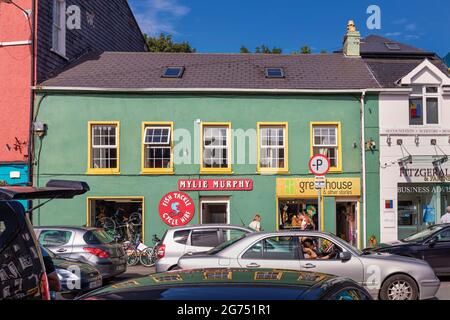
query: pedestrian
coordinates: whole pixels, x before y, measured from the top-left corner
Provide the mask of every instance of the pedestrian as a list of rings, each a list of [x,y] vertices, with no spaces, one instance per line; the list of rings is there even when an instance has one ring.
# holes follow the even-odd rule
[[[51,292],[52,298],[53,300],[56,299],[56,293],[61,291],[61,283],[60,281],[54,265],[53,260],[52,258],[44,247],[40,246],[41,251],[45,268],[46,276],[47,274],[49,288]]]
[[[258,214],[256,214],[254,218],[250,224],[249,223],[249,228],[253,230],[258,232],[261,231],[261,216]]]
[[[450,207],[449,205],[446,209],[446,214],[441,217],[441,224],[446,224],[450,223]]]

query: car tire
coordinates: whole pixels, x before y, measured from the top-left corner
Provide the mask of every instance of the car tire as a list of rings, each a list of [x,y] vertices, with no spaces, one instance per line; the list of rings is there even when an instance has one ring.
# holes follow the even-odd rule
[[[398,274],[400,275],[394,275],[386,279],[383,284],[380,290],[380,300],[418,300],[419,296],[419,290],[417,285],[415,281],[410,277],[406,275]]]

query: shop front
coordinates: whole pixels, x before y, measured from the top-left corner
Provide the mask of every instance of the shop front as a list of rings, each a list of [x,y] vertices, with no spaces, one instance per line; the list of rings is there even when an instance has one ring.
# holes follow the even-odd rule
[[[330,178],[326,179],[325,187],[319,200],[317,189],[316,191],[314,178],[279,178],[276,182],[277,216],[277,229],[281,230],[304,229],[303,217],[307,216],[312,218],[312,229],[330,232],[338,236],[344,240],[355,246],[361,246],[360,229],[361,224],[360,207],[361,185],[360,178]]]

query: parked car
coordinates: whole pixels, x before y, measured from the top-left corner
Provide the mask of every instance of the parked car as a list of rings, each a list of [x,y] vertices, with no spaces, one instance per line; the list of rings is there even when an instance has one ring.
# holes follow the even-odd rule
[[[218,224],[209,224],[207,225],[192,225],[168,229],[157,246],[158,258],[156,265],[156,272],[162,272],[170,270],[176,267],[179,259],[183,254],[198,252],[205,252],[228,240],[253,232],[252,230],[241,226]]]
[[[370,252],[388,253],[426,260],[438,276],[450,276],[450,224],[448,224],[431,226],[424,230],[405,239],[398,241],[386,243],[383,243],[374,248],[370,248],[363,250]]]
[[[35,227],[34,229],[37,237],[40,244],[44,246],[59,257],[74,260],[91,265],[97,269],[101,274],[104,280],[108,280],[125,272],[127,267],[127,255],[121,244],[115,243],[113,239],[102,229],[96,228],[80,227],[51,226],[53,227]]]
[[[372,300],[371,295],[367,291],[352,280],[319,273],[268,269],[254,270],[229,268],[231,269],[201,269],[188,271],[178,270],[169,272],[153,274],[142,278],[133,279],[97,290],[80,297],[81,300],[179,300],[183,301],[202,300],[233,300],[237,301],[292,300]]]
[[[15,200],[54,199],[69,199],[89,191],[89,186],[83,182],[52,180],[47,183],[46,187],[41,188],[10,186],[0,188],[0,299],[27,299],[50,300],[50,290],[41,251],[34,233],[33,228],[27,214],[34,210],[30,209],[26,212],[23,204]]]
[[[41,246],[41,250],[46,250],[47,254],[51,257],[60,281],[61,283],[61,294],[66,298],[73,298],[82,294],[98,288],[102,286],[102,277],[99,271],[91,265],[74,260],[60,258],[49,250]]]
[[[279,268],[303,271],[313,271],[347,277],[366,287],[373,296],[385,300],[404,300],[429,299],[434,297],[440,286],[440,282],[429,265],[425,262],[417,259],[386,254],[362,252],[335,236],[330,234],[312,231],[288,231],[272,233],[255,233],[244,235],[239,239],[234,239],[215,248],[206,253],[186,254],[179,259],[178,267],[182,269],[213,268],[221,267],[244,268]],[[309,249],[311,246],[317,254],[317,258]]]

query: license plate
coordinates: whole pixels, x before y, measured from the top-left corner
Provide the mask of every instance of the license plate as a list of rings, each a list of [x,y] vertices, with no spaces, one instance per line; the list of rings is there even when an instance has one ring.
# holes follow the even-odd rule
[[[89,289],[92,289],[100,287],[102,285],[102,281],[100,280],[99,280],[89,283]]]

